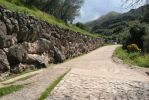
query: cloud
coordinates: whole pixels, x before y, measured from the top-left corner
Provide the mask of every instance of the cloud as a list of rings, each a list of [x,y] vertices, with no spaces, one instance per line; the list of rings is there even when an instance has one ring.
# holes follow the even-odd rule
[[[126,9],[126,8],[122,6],[122,2],[121,1],[123,0],[84,0],[85,2],[80,11],[80,16],[76,17],[75,21],[73,22],[84,22],[82,23],[87,22],[93,20],[96,18],[100,17],[100,16],[104,15],[109,12],[114,11],[122,13],[127,11],[131,9],[129,8],[130,9]]]

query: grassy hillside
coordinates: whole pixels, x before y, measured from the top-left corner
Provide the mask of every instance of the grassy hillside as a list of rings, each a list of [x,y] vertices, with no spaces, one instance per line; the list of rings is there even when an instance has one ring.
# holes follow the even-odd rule
[[[118,39],[118,41],[122,41],[126,38],[129,33],[129,28],[135,24],[140,24],[140,20],[141,18],[144,14],[146,6],[143,6],[137,9],[133,9],[126,13],[121,14],[115,13],[112,12],[106,15],[101,17],[98,19],[93,21],[86,24],[87,25],[91,28],[91,32],[100,34],[110,36],[115,39]],[[147,6],[149,6],[148,4]]]
[[[107,20],[108,20],[114,17],[119,15],[119,13],[115,12],[111,12],[107,14],[103,16],[102,16],[95,20],[87,23],[86,24],[88,27],[93,28],[94,26],[98,26]]]
[[[97,37],[101,35],[96,34],[91,34],[88,32],[79,28],[74,25],[70,24],[67,25],[61,20],[49,15],[50,14],[45,13],[34,7],[29,7],[20,2],[20,0],[0,0],[0,5],[12,11],[24,13],[28,15],[31,15],[36,17],[42,20],[49,22],[51,24],[60,26],[60,27],[69,29],[74,31],[81,32],[83,34],[90,35],[88,36]]]

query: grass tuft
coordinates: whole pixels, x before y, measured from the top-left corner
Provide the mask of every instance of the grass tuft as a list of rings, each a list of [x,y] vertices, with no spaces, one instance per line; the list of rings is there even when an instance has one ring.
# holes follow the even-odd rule
[[[23,88],[25,86],[21,85],[11,85],[11,86],[0,88],[0,97],[5,96],[3,95],[8,95],[9,94],[17,91]]]

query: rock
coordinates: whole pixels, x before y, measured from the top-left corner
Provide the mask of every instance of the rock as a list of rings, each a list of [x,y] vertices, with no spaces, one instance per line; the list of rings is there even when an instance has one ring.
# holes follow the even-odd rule
[[[121,64],[123,64],[123,60],[122,60],[117,57],[115,57],[113,56],[112,58],[114,62]]]
[[[64,61],[65,59],[65,55],[63,54],[62,53],[57,47],[54,47],[54,57],[55,63],[60,63]]]
[[[0,21],[0,34],[7,34],[7,31],[6,26],[4,22]]]
[[[7,59],[7,56],[4,51],[0,49],[0,73],[2,73],[10,70],[10,66]]]
[[[27,56],[27,60],[26,58],[25,63],[29,64],[33,64],[38,68],[44,68],[48,66],[49,62],[49,58],[47,56],[43,55],[32,54],[28,54]]]
[[[24,59],[25,61],[27,53],[25,49],[22,45],[16,45],[12,46],[10,49],[9,47],[7,58],[8,56],[8,60],[10,64],[11,65],[15,65],[19,64],[23,62]]]
[[[29,54],[42,54],[43,52],[47,52],[51,49],[53,49],[53,44],[48,40],[42,38],[32,43],[29,43],[25,42],[24,45],[26,49]]]
[[[24,65],[21,63],[17,65],[14,65],[13,68],[12,66],[10,71],[13,73],[20,73],[24,71],[25,71],[26,67],[26,65]]]
[[[2,71],[6,71],[2,69],[6,67],[9,71],[11,69],[12,72],[21,72],[25,69],[29,67],[25,66],[23,66],[27,64],[30,68],[33,67],[34,69],[35,65],[38,68],[46,67],[49,63],[60,63],[64,61],[67,58],[75,57],[95,49],[103,44],[103,40],[100,38],[93,38],[68,29],[65,29],[55,25],[50,25],[48,22],[37,19],[36,18],[32,16],[28,16],[22,13],[14,12],[9,11],[2,7],[0,7],[0,49],[2,49],[5,54],[2,53],[1,55],[7,55],[7,57],[0,56],[2,62],[5,62],[5,66],[4,64],[3,66],[1,62],[1,67]]]
[[[3,77],[0,76],[0,82],[4,81]]]
[[[11,34],[13,31],[13,26],[10,19],[5,16],[4,17],[4,21],[6,24],[5,23],[7,30],[7,34]]]
[[[11,35],[0,35],[0,46],[1,50],[3,48],[8,48],[16,43],[17,43],[17,41],[16,37],[15,37]]]

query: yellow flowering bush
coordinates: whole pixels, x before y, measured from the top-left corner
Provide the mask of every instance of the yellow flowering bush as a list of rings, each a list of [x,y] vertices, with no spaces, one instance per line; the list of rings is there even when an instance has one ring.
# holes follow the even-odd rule
[[[133,52],[141,52],[141,49],[135,44],[131,44],[127,46],[128,51]]]

